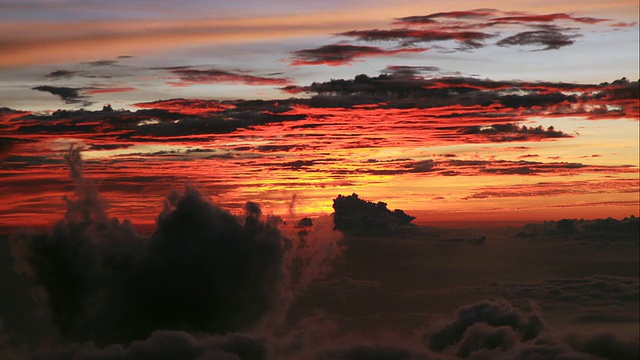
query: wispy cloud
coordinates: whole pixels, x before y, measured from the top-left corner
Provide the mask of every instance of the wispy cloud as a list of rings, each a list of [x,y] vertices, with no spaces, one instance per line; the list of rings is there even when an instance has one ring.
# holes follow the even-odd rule
[[[401,28],[385,29],[355,30],[341,33],[337,35],[368,42],[383,41],[393,41],[398,42],[400,46],[409,47],[421,43],[453,41],[458,43],[458,48],[447,48],[447,51],[460,50],[467,51],[495,44],[502,46],[537,46],[539,50],[550,50],[572,45],[575,38],[580,36],[580,29],[570,25],[592,25],[605,22],[612,22],[608,19],[588,17],[577,17],[566,13],[539,14],[516,12],[506,12],[494,9],[481,9],[465,11],[439,12],[426,15],[410,16],[397,19],[393,24],[405,26]],[[495,38],[497,42],[492,43],[488,41]]]
[[[399,49],[386,50],[378,47],[366,46],[359,46],[344,44],[336,44],[332,45],[326,45],[318,48],[301,50],[295,51],[291,60],[291,65],[295,66],[308,65],[325,65],[334,66],[349,65],[355,61],[363,57],[388,56],[404,53],[415,53],[427,51],[429,49],[421,48]]]
[[[293,83],[290,79],[274,77],[261,76],[251,75],[245,72],[234,72],[215,69],[207,69],[203,70],[192,68],[179,68],[175,69],[168,69],[171,74],[178,76],[178,81],[167,82],[174,86],[189,86],[199,84],[207,84],[224,83],[241,84],[255,86],[263,86],[267,85],[278,86],[283,86]]]

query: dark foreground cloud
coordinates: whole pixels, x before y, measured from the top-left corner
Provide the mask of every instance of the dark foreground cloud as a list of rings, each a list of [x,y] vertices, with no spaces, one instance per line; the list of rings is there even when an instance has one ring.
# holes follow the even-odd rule
[[[434,326],[425,334],[425,341],[428,348],[434,352],[443,354],[445,359],[454,358],[494,359],[636,359],[640,350],[638,341],[628,340],[607,332],[592,333],[588,334],[579,332],[555,333],[547,325],[535,309],[520,309],[503,299],[496,300],[487,300],[471,305],[462,307],[457,310],[453,319]]]
[[[51,233],[20,233],[12,240],[18,268],[32,276],[45,295],[45,303],[52,319],[65,339],[80,341],[92,340],[102,344],[143,339],[157,329],[203,331],[214,333],[237,331],[253,325],[275,304],[283,276],[285,240],[280,231],[269,222],[263,222],[258,205],[248,204],[246,217],[240,220],[227,211],[211,203],[193,188],[187,188],[183,194],[173,194],[166,199],[164,211],[160,214],[156,231],[148,239],[138,235],[129,222],[107,217],[104,202],[93,188],[83,179],[79,150],[73,148],[66,157],[76,189],[76,199],[67,199],[68,209],[65,219],[59,222]]]
[[[487,301],[458,309],[455,319],[451,322],[430,332],[426,337],[427,345],[432,351],[441,352],[452,346],[457,347],[456,354],[462,357],[468,357],[472,352],[482,349],[496,349],[507,350],[518,342],[531,340],[540,335],[544,328],[544,323],[538,314],[534,312],[523,312],[516,308],[506,301],[499,300],[495,302]]]

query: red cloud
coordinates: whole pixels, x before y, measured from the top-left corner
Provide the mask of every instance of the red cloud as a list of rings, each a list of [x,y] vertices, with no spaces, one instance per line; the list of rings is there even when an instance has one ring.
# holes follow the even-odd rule
[[[158,109],[188,115],[204,115],[212,113],[215,113],[235,108],[235,105],[229,104],[225,104],[212,100],[190,99],[172,99],[168,100],[160,100],[152,102],[138,103],[134,104],[136,107],[148,109]]]

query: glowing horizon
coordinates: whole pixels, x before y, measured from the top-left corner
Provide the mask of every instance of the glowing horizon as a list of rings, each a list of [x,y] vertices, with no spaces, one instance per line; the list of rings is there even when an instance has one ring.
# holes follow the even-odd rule
[[[264,212],[287,217],[294,193],[296,216],[329,214],[334,197],[356,193],[368,201],[380,201],[418,216],[417,223],[512,222],[640,216],[638,58],[638,5],[634,2],[566,2],[555,7],[530,2],[515,10],[502,0],[482,6],[467,0],[455,8],[403,1],[391,10],[382,2],[330,2],[324,9],[273,2],[271,10],[257,11],[258,2],[246,1],[245,7],[206,8],[216,15],[206,16],[198,2],[187,2],[182,10],[165,4],[147,13],[123,2],[122,12],[100,13],[99,8],[72,0],[30,8],[9,1],[6,8],[16,16],[0,25],[0,93],[1,227],[52,225],[64,212],[63,196],[73,193],[62,155],[73,145],[82,147],[86,174],[109,203],[109,216],[131,219],[135,224],[152,225],[166,195],[189,184],[209,194],[221,205],[238,212],[247,200],[261,203]]]

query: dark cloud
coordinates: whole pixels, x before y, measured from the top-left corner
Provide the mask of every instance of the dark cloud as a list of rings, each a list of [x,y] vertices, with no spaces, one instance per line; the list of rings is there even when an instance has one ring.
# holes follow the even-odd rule
[[[81,63],[81,65],[92,67],[98,67],[113,66],[117,64],[119,60],[96,60],[98,61],[86,62]]]
[[[558,49],[565,46],[571,45],[575,42],[574,39],[579,35],[569,35],[561,33],[557,31],[551,31],[541,30],[539,31],[531,31],[521,32],[515,35],[507,37],[497,42],[498,46],[513,46],[517,45],[521,46],[528,45],[536,45],[545,46],[540,50],[545,50]]]
[[[54,79],[66,78],[67,79],[77,75],[81,72],[78,71],[60,70],[57,70],[45,75],[45,78]]]
[[[265,345],[261,340],[241,335],[232,335],[224,337],[196,336],[180,331],[156,331],[144,340],[135,341],[126,347],[116,344],[103,348],[97,348],[89,344],[77,344],[49,349],[35,353],[32,358],[38,360],[90,359],[95,360],[128,360],[157,359],[214,360],[267,360],[267,350]]]
[[[415,77],[423,73],[438,73],[442,70],[440,68],[433,66],[387,66],[383,71],[383,73],[387,73],[394,76]]]
[[[284,252],[284,239],[279,230],[262,221],[257,204],[248,204],[245,220],[239,219],[210,202],[194,189],[188,187],[184,194],[174,194],[168,197],[154,233],[147,239],[137,235],[129,222],[108,217],[104,202],[93,186],[83,178],[79,149],[72,149],[66,157],[76,189],[76,199],[67,199],[68,209],[64,220],[60,221],[51,233],[21,233],[13,239],[13,247],[19,269],[31,275],[46,294],[46,304],[52,320],[66,339],[83,341],[91,339],[99,343],[126,342],[147,337],[156,329],[190,330],[223,333],[239,330],[254,324],[275,304],[283,276]]]
[[[336,229],[348,234],[375,235],[388,235],[400,231],[405,227],[409,226],[416,217],[408,215],[403,211],[399,209],[392,211],[387,208],[387,204],[383,202],[376,203],[360,199],[356,193],[348,196],[339,195],[333,202],[333,219]]]
[[[630,360],[640,358],[639,342],[635,341],[622,340],[610,333],[603,333],[592,335],[582,335],[573,333],[568,335],[565,340],[569,343],[571,347],[580,352],[606,359],[615,360]]]
[[[512,16],[498,17],[493,19],[493,21],[504,22],[526,23],[531,22],[553,22],[559,20],[567,20],[587,24],[596,24],[601,22],[608,21],[608,19],[597,18],[587,17],[576,17],[563,13],[552,13],[554,14],[532,15],[526,15]]]
[[[496,124],[481,126],[462,127],[458,130],[461,134],[470,135],[475,135],[487,137],[493,142],[522,141],[527,141],[568,137],[573,137],[573,136],[557,130],[552,126],[545,129],[541,126],[537,127],[528,127],[525,125],[520,126],[517,124],[508,123],[504,124]]]
[[[547,222],[541,225],[530,225],[516,235],[520,237],[541,240],[552,240],[588,242],[593,241],[618,242],[634,242],[640,235],[640,223],[639,218],[633,216],[620,220],[611,218],[590,220],[564,219],[554,222]]]
[[[304,241],[293,245],[294,233],[281,232],[282,219],[263,215],[259,203],[246,202],[244,216],[236,216],[214,204],[194,188],[189,187],[182,193],[172,193],[166,200],[155,229],[150,236],[139,235],[128,220],[122,221],[108,216],[106,203],[98,193],[95,185],[83,176],[84,167],[78,148],[71,148],[65,157],[75,189],[75,198],[65,198],[68,208],[63,220],[59,221],[51,232],[24,230],[11,237],[11,246],[17,271],[29,275],[35,286],[32,293],[39,294],[39,303],[59,332],[57,345],[41,346],[29,354],[34,359],[64,359],[71,358],[94,359],[267,359],[265,340],[231,333],[251,330],[261,324],[270,327],[279,327],[291,301],[312,281],[327,274],[334,258],[340,255],[339,234],[333,232],[329,218],[318,218],[305,228]],[[121,179],[117,183],[166,181],[149,178]],[[0,357],[9,353],[0,348]],[[100,187],[110,187],[107,180]]]
[[[425,355],[415,354],[408,349],[380,346],[357,345],[350,348],[340,349],[325,350],[316,355],[315,359],[318,360],[427,360],[430,358]]]
[[[591,25],[610,20],[606,19],[587,17],[579,17],[563,13],[545,14],[537,14],[517,12],[506,12],[494,9],[475,9],[477,10],[441,12],[426,15],[410,16],[397,19],[393,24],[405,26],[400,28],[357,30],[337,34],[363,41],[395,41],[402,47],[410,47],[418,43],[456,41],[459,47],[454,48],[438,45],[434,46],[444,52],[459,51],[466,51],[483,47],[489,45],[486,40],[496,37],[506,36],[496,42],[501,46],[528,45],[543,46],[542,50],[556,49],[573,44],[581,29],[575,25]],[[496,29],[488,33],[487,29]],[[520,33],[513,34],[514,29]]]
[[[487,301],[469,306],[462,307],[456,311],[455,319],[451,322],[431,330],[425,337],[429,349],[436,352],[442,352],[453,345],[457,347],[456,353],[462,357],[468,357],[471,352],[481,349],[496,349],[507,350],[520,341],[527,341],[535,338],[541,334],[545,327],[544,323],[536,311],[524,312],[514,307],[509,303],[503,300]]]
[[[291,80],[284,78],[266,77],[251,75],[244,73],[232,72],[215,69],[209,69],[203,70],[186,67],[167,69],[173,74],[178,76],[179,81],[175,82],[174,81],[168,83],[175,86],[188,86],[198,84],[227,83],[235,83],[256,86],[272,85],[275,86],[283,86],[291,84]]]
[[[59,87],[52,86],[46,85],[31,88],[34,90],[48,92],[54,95],[58,96],[67,104],[79,104],[85,106],[91,105],[92,102],[85,100],[88,98],[85,96],[80,94],[81,88]]]
[[[420,43],[454,40],[460,42],[466,48],[479,48],[484,46],[483,41],[496,35],[481,32],[469,31],[446,31],[426,29],[411,29],[401,28],[403,29],[380,30],[376,29],[372,30],[352,31],[337,34],[342,36],[355,38],[364,41],[398,41],[404,46],[411,46]]]
[[[480,19],[495,15],[500,11],[493,9],[476,9],[478,10],[458,11],[443,12],[433,13],[428,15],[418,16],[413,16],[403,17],[396,20],[400,23],[411,24],[430,24],[434,23],[440,18],[462,19],[469,18],[473,19],[477,18]]]
[[[306,65],[327,65],[334,66],[349,65],[358,58],[376,56],[387,56],[405,53],[409,53],[422,52],[428,50],[423,48],[415,48],[387,50],[378,47],[366,46],[361,46],[342,44],[336,44],[332,45],[326,45],[318,48],[301,50],[295,51],[291,60],[291,65],[295,66]]]

